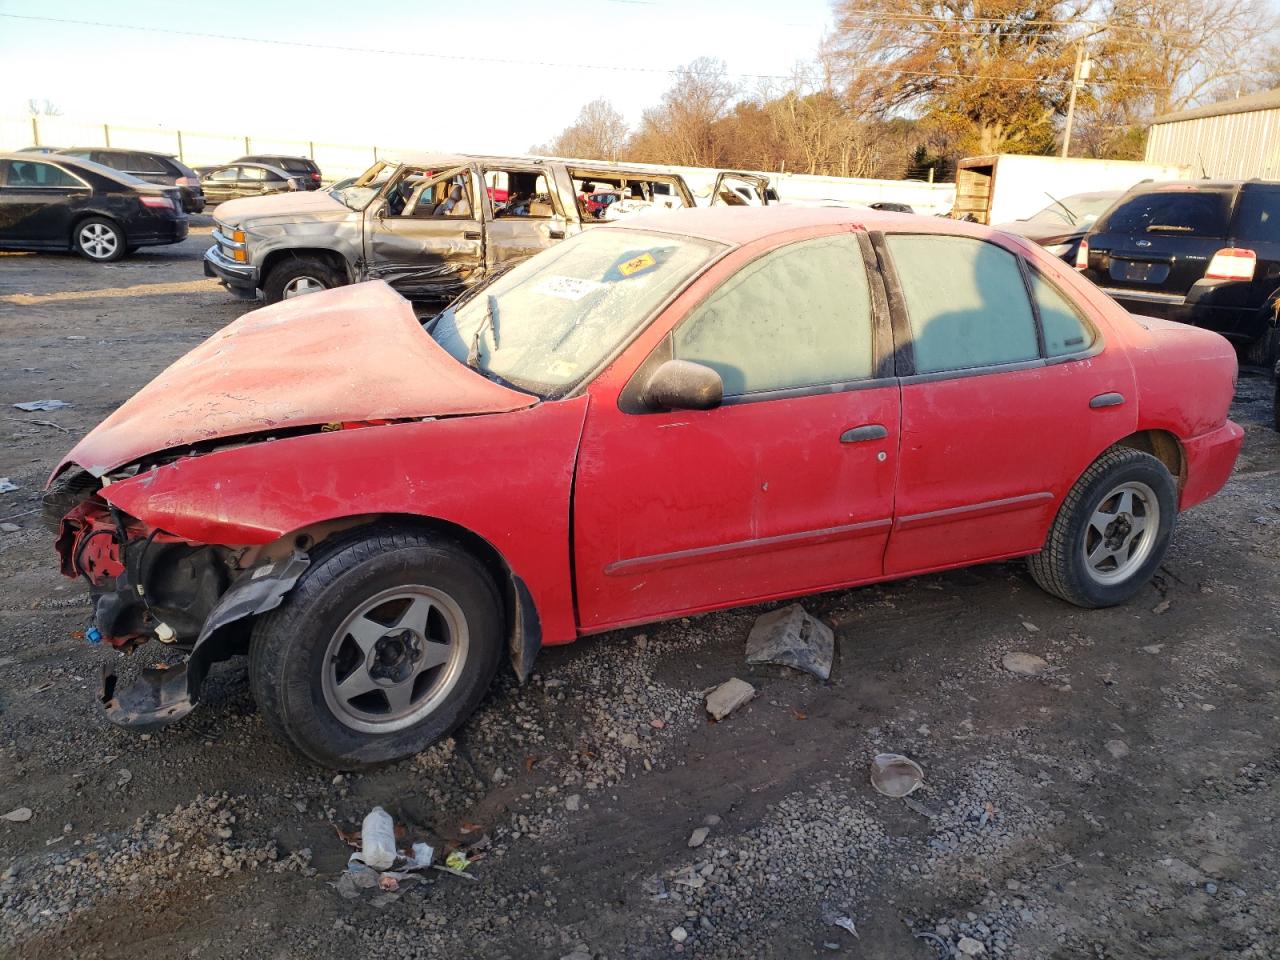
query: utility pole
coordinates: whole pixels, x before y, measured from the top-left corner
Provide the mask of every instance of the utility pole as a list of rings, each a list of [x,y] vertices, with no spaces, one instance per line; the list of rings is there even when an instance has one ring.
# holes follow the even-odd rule
[[[1077,92],[1081,88],[1091,75],[1093,63],[1085,53],[1085,41],[1105,30],[1105,26],[1081,38],[1077,43],[1076,56],[1065,124],[1060,157],[1064,158],[1068,157],[1073,123]]]

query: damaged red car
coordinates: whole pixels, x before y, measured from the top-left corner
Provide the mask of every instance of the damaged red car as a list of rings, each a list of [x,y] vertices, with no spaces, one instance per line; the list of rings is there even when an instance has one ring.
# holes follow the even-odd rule
[[[466,720],[504,663],[524,679],[541,646],[665,618],[1022,556],[1044,590],[1085,608],[1127,601],[1161,564],[1178,513],[1215,493],[1229,478],[1243,435],[1227,417],[1237,372],[1234,351],[1223,338],[1201,329],[1131,316],[1039,246],[972,224],[848,210],[770,207],[690,210],[644,217],[571,237],[479,287],[426,323],[380,280],[258,309],[234,322],[171,366],[83,439],[56,470],[46,494],[64,574],[86,579],[96,604],[91,636],[126,652],[148,644],[185,652],[182,664],[147,670],[127,689],[107,671],[101,697],[112,721],[141,728],[177,720],[195,707],[210,663],[247,653],[251,688],[268,725],[309,759],[337,768],[359,768],[418,752]]]

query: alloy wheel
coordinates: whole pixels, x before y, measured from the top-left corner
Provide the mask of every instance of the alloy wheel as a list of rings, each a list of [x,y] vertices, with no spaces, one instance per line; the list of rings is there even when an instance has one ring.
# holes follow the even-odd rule
[[[81,228],[79,235],[80,246],[88,256],[94,259],[106,259],[111,257],[116,251],[119,245],[119,238],[116,232],[105,224],[96,222],[88,224]]]
[[[316,278],[304,275],[293,279],[284,287],[283,298],[287,299],[318,292],[325,290],[326,286]]]
[[[1160,529],[1160,506],[1154,491],[1145,483],[1134,481],[1121,484],[1105,495],[1088,520],[1082,543],[1086,569],[1092,579],[1101,584],[1110,585],[1123,582],[1145,563],[1153,548]]]

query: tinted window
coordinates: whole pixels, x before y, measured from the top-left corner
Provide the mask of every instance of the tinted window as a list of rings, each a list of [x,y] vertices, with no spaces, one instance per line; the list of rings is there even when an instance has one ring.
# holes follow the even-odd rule
[[[285,159],[275,165],[287,171],[294,172],[309,172],[310,166],[306,161],[293,159]]]
[[[1247,186],[1241,191],[1237,207],[1234,235],[1243,240],[1252,240],[1268,242],[1280,242],[1280,190],[1264,188],[1254,188]]]
[[[79,180],[57,167],[47,163],[19,160],[11,160],[4,185],[12,187],[78,188],[84,186]]]
[[[1226,237],[1231,197],[1229,193],[1220,191],[1175,192],[1151,192],[1140,194],[1124,201],[1111,212],[1096,228],[1099,233],[1182,235]]]
[[[129,155],[122,153],[102,152],[94,152],[93,159],[97,162],[116,170],[125,171],[130,170],[129,161]]]
[[[747,264],[694,309],[674,334],[674,357],[706,364],[721,374],[726,396],[871,378],[873,372],[872,317],[866,273],[857,240],[849,234],[791,244]]]
[[[1016,256],[994,244],[963,237],[898,234],[885,238],[900,280],[913,337],[916,372],[929,373],[1038,359],[1039,353],[1034,318]]]
[[[128,155],[130,165],[128,169],[134,172],[163,175],[170,173],[160,158],[144,153],[132,153]]]
[[[1093,343],[1093,333],[1074,306],[1059,290],[1038,274],[1032,272],[1032,289],[1040,315],[1044,336],[1047,356],[1052,357],[1068,355],[1087,349]]]

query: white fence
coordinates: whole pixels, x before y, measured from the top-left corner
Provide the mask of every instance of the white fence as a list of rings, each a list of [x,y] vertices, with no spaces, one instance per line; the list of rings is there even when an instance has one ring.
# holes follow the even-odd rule
[[[198,130],[136,127],[116,124],[96,123],[65,118],[41,116],[37,117],[0,117],[0,151],[15,150],[30,146],[81,147],[106,146],[172,154],[190,166],[219,164],[249,154],[278,154],[310,157],[320,167],[326,180],[337,180],[362,173],[382,154],[407,152],[413,148],[328,143],[317,141],[293,140],[266,135],[212,133]]]

